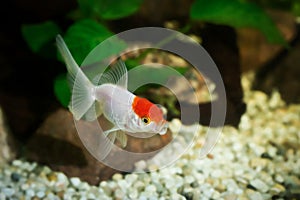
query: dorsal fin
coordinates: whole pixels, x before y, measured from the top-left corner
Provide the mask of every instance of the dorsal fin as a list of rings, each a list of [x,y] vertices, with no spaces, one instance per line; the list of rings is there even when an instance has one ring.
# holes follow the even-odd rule
[[[118,59],[117,63],[112,66],[109,70],[100,75],[95,77],[93,81],[94,83],[97,82],[99,86],[100,85],[106,83],[110,83],[115,84],[126,89],[127,89],[128,80],[128,76],[127,69],[124,62],[120,59]],[[99,79],[101,80],[96,80]]]

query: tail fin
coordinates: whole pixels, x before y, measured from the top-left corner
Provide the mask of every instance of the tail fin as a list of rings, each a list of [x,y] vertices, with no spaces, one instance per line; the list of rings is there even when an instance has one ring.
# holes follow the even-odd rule
[[[60,35],[57,35],[56,40],[57,46],[66,64],[68,73],[71,79],[72,93],[71,101],[69,105],[69,109],[73,114],[75,119],[78,120],[82,118],[91,107],[95,101],[94,89],[95,87],[91,82],[86,76],[75,61],[70,52],[63,39]]]

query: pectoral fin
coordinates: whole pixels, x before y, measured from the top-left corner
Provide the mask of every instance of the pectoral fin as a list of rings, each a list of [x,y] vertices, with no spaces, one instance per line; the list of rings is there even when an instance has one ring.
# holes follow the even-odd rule
[[[121,144],[122,148],[126,147],[127,143],[127,137],[125,133],[121,131],[118,127],[114,127],[110,129],[105,131],[106,132],[103,132],[104,135],[109,138],[111,142],[114,142],[115,141],[115,137]]]
[[[126,147],[127,143],[127,137],[125,133],[121,131],[117,131],[116,136],[117,140],[121,143],[122,148]]]
[[[110,129],[103,132],[104,136],[106,137],[103,142],[102,145],[104,146],[102,147],[103,151],[101,157],[103,159],[105,159],[111,150],[114,144],[116,137],[121,144],[122,148],[126,147],[127,143],[127,137],[118,127],[114,127]]]
[[[102,133],[107,137],[108,137],[110,133],[115,132],[119,130],[120,130],[120,128],[115,126],[113,127],[112,128],[105,131]]]
[[[104,137],[105,136],[101,142],[101,157],[100,155],[101,160],[105,159],[110,152],[114,144],[116,137],[116,131],[120,129],[118,127],[114,127],[110,129],[103,132]]]

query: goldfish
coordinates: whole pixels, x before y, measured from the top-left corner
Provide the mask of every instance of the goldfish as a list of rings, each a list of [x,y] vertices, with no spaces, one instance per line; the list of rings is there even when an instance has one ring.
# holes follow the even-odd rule
[[[60,35],[57,35],[56,42],[58,49],[66,65],[72,89],[72,94],[69,109],[76,120],[84,120],[91,121],[95,120],[102,115],[112,124],[112,128],[108,129],[103,132],[104,136],[109,138],[113,144],[116,137],[119,140],[122,146],[126,148],[127,140],[126,132],[135,134],[142,133],[150,133],[164,135],[167,131],[168,127],[168,123],[165,118],[162,109],[157,105],[149,101],[148,99],[137,96],[127,89],[128,79],[128,71],[123,61],[120,58],[115,65],[108,70],[97,76],[99,80],[97,85],[87,77],[74,59],[63,39]]]

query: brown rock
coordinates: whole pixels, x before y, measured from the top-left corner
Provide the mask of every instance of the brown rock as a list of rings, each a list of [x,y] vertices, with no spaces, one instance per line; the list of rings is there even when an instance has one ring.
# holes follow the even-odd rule
[[[223,80],[226,93],[227,108],[226,111],[225,122],[220,119],[211,122],[212,108],[211,110],[212,102],[196,104],[187,103],[185,104],[177,105],[178,109],[181,105],[191,117],[195,112],[195,106],[198,106],[201,113],[200,124],[215,126],[229,125],[238,126],[241,117],[244,113],[246,109],[246,106],[243,100],[243,91],[241,85],[241,72],[239,60],[239,53],[236,38],[236,34],[234,29],[226,26],[214,25],[206,25],[205,30],[200,27],[194,30],[197,35],[200,35],[203,40],[203,46],[210,55],[216,64]],[[218,98],[212,103],[220,109],[220,106],[224,106],[221,98]],[[217,85],[215,91],[219,97],[222,95],[222,89]],[[182,122],[185,124],[191,124],[196,122],[187,120]],[[207,77],[211,79],[213,77]],[[193,116],[191,119],[195,119]]]
[[[223,80],[226,93],[227,108],[226,111],[225,124],[229,125],[238,126],[241,117],[244,113],[246,109],[246,105],[243,100],[243,92],[241,84],[241,71],[239,49],[237,45],[237,37],[235,29],[226,26],[210,25],[202,32],[203,41],[203,45],[212,58],[216,64],[219,70]],[[204,105],[199,105],[200,111],[201,109],[205,112],[201,112],[206,116],[203,120],[205,125],[205,120],[210,120],[210,112],[205,113],[206,109],[210,109],[210,105]],[[218,93],[219,88],[216,88],[216,93]],[[219,124],[215,124],[218,126]]]
[[[0,108],[0,165],[2,165],[8,162],[13,160],[16,156],[17,151],[16,146],[16,142],[10,132],[7,126],[6,121],[4,118],[4,116],[1,107]]]
[[[269,63],[277,57],[284,50],[284,46],[273,44],[267,42],[266,37],[258,30],[253,29],[249,28],[237,28],[238,43],[241,60],[241,68],[243,72],[251,70],[257,70]],[[288,12],[277,10],[268,10],[268,13],[275,23],[279,30],[283,35],[285,39],[289,42],[295,38],[297,31],[295,16]]]
[[[238,32],[238,42],[240,51],[242,71],[255,70],[256,72],[255,79],[253,85],[253,90],[260,90],[270,95],[274,89],[279,90],[281,96],[286,103],[299,103],[300,101],[299,77],[300,73],[299,62],[300,44],[299,27],[296,21],[296,17],[289,12],[276,10],[269,10],[268,12],[274,21],[286,40],[290,43],[291,47],[290,49],[286,49],[282,46],[268,43],[263,35],[257,30],[247,28],[239,29]]]
[[[299,34],[294,42],[293,47],[284,55],[279,59],[276,60],[269,65],[264,67],[259,70],[255,78],[255,81],[252,87],[257,90],[261,90],[267,94],[271,94],[274,89],[279,91],[283,100],[288,103],[300,103],[300,82],[299,78],[300,74],[300,65],[299,61],[300,47],[300,34]]]
[[[93,143],[93,147],[97,148],[97,141],[92,133],[94,128],[84,124],[82,126],[86,131],[86,135],[80,140],[74,124],[73,118],[71,113],[64,109],[59,109],[48,117],[29,141],[27,145],[27,155],[28,159],[50,166],[54,170],[61,171],[70,177],[77,177],[92,184],[97,184],[102,180],[109,179],[112,175],[118,171],[107,166],[100,162],[94,157],[90,153],[83,145],[87,142]],[[147,152],[152,151],[167,144],[170,140],[169,133],[167,137],[154,136],[148,139],[141,139],[130,137],[128,139],[127,151],[136,152]],[[120,158],[120,154],[119,154],[113,150],[113,156],[109,159],[113,159],[120,165],[128,171],[133,170],[134,166],[133,164],[139,160],[130,160],[130,158]],[[107,122],[101,116],[99,120],[102,127],[107,126]]]

